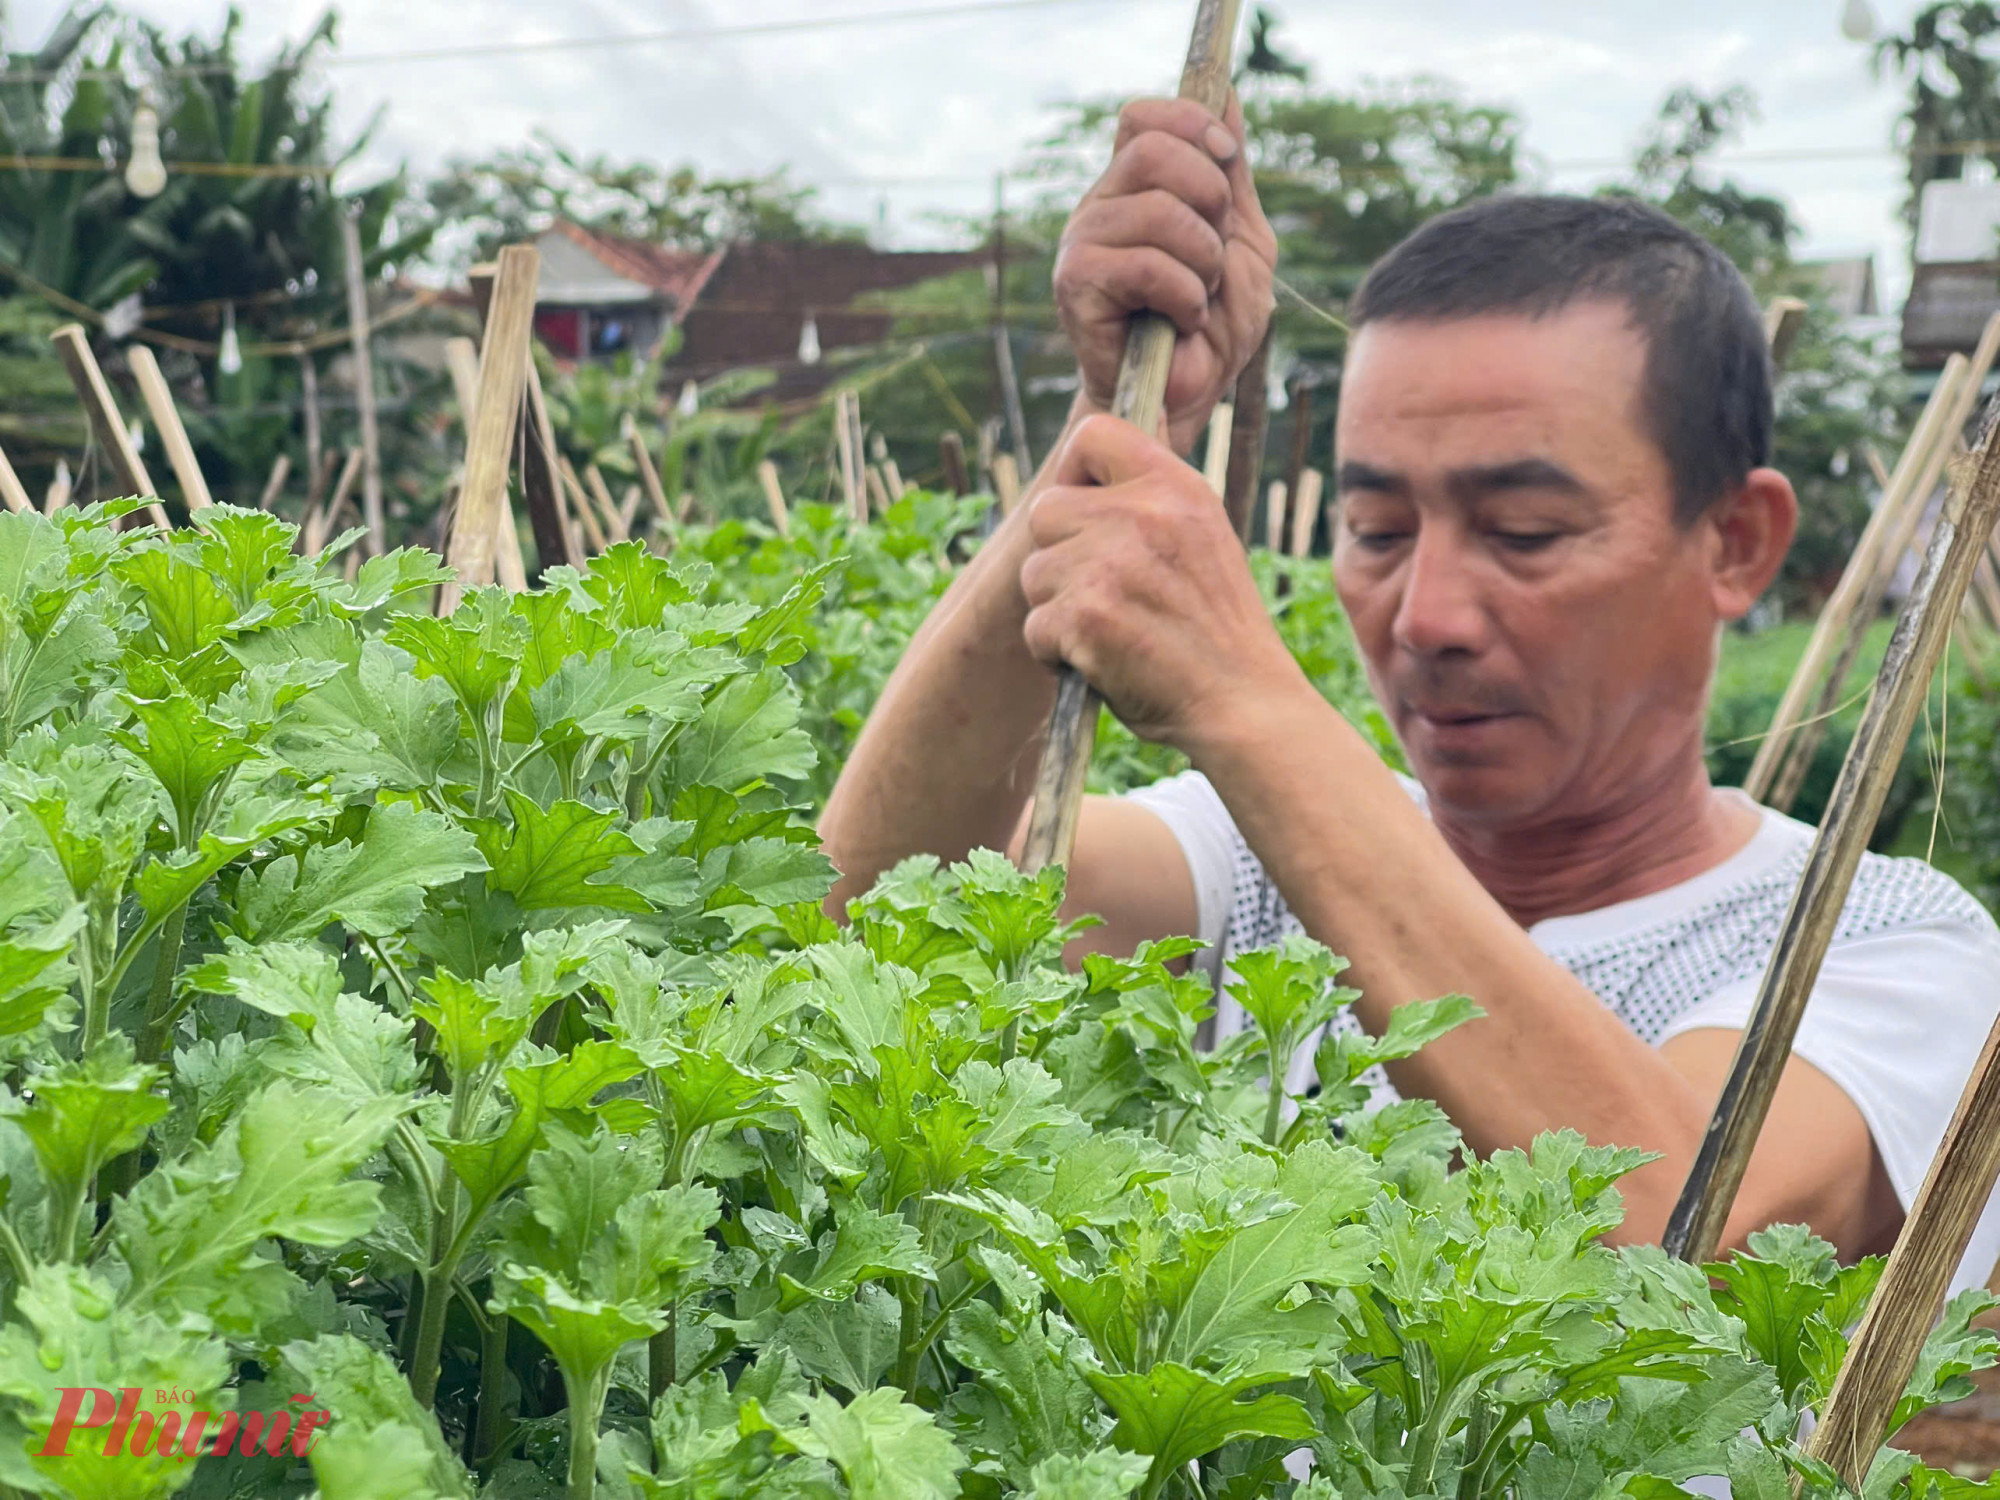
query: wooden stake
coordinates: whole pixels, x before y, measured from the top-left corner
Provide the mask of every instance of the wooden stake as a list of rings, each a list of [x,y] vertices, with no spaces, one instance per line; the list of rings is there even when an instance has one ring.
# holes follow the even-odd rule
[[[646,496],[659,518],[664,532],[670,539],[676,528],[676,522],[651,455],[635,424],[627,427],[626,437]]]
[[[1962,432],[1975,407],[1986,374],[2000,354],[2000,314],[1990,319],[1949,401],[1937,435],[1908,492],[1907,501],[1887,523],[1873,575],[1866,576],[1839,635],[1840,650],[1802,724],[1797,727],[1788,757],[1776,777],[1767,803],[1780,811],[1789,811],[1817,753],[1850,672],[1885,596],[1915,538],[1915,534],[1949,459],[1962,449]]]
[[[1285,483],[1281,480],[1275,480],[1267,487],[1265,517],[1265,540],[1266,550],[1276,553],[1282,550],[1284,539],[1287,496]]]
[[[494,559],[496,581],[510,592],[523,592],[528,586],[524,552],[510,496],[504,492],[495,518]],[[446,358],[469,447],[471,441],[478,395],[479,350],[470,339],[459,337],[446,342]],[[474,266],[468,277],[482,328],[490,328],[491,307],[497,275],[497,265]],[[506,443],[511,456],[526,445],[518,444],[520,415]],[[525,399],[519,411],[527,411]]]
[[[260,496],[259,509],[266,512],[272,511],[277,499],[281,493],[288,478],[291,462],[288,455],[282,452],[277,457]],[[359,453],[358,448],[352,452]]]
[[[881,463],[880,467],[887,490],[892,500],[899,500],[914,487],[906,483],[895,460],[891,458],[885,458]]]
[[[559,459],[559,471],[564,488],[574,509],[575,518],[583,530],[590,552],[600,555],[610,544],[595,506],[567,457],[562,455]]]
[[[368,535],[363,544],[368,556],[380,555],[385,549],[381,461],[377,412],[370,342],[370,318],[364,260],[356,218],[342,211],[340,221],[359,429],[364,461],[362,477],[362,512]],[[448,585],[443,592],[455,607],[457,592]]]
[[[1949,359],[1896,465],[1896,470],[1833,595],[1823,609],[1742,786],[1752,798],[1761,801],[1769,795],[1788,746],[1836,654],[1849,623],[1872,579],[1891,527],[1898,527],[1921,468],[1926,462],[1948,416],[1957,387],[1969,364],[1958,354]]]
[[[1229,447],[1228,474],[1223,490],[1225,508],[1245,549],[1250,547],[1257,485],[1261,475],[1268,432],[1268,377],[1273,333],[1268,328],[1264,341],[1240,375],[1235,390],[1233,427]]]
[[[757,467],[757,476],[763,491],[773,526],[780,537],[789,538],[790,532],[789,513],[776,464],[768,459],[760,462]]]
[[[94,438],[106,454],[122,494],[153,499],[146,514],[163,532],[172,528],[164,509],[157,502],[157,491],[131,439],[81,325],[72,323],[56,329],[50,337],[80,397]]]
[[[627,540],[629,533],[601,472],[594,463],[586,463],[583,474],[588,492],[595,502],[607,536],[613,544]]]
[[[300,537],[300,546],[305,556],[317,558],[331,535],[334,523],[360,477],[365,460],[362,450],[357,446],[349,449],[338,480],[324,507],[316,507],[307,515]]]
[[[477,398],[479,354],[477,345],[469,337],[453,337],[445,343],[446,360],[466,437],[470,440]]]
[[[1225,496],[1231,448],[1231,439],[1234,423],[1234,405],[1228,401],[1218,402],[1213,412],[1208,429],[1204,471],[1207,482],[1219,497]]]
[[[1324,475],[1318,470],[1309,468],[1302,472],[1300,493],[1291,517],[1290,555],[1295,558],[1303,558],[1309,555],[1321,513],[1324,490]]]
[[[523,457],[523,490],[537,548],[539,570],[558,565],[581,567],[584,553],[569,512],[562,476],[557,462],[558,452],[537,369],[530,356],[526,371],[526,393],[522,419],[526,429]]]
[[[1794,297],[1780,296],[1773,299],[1766,311],[1765,325],[1774,370],[1781,371],[1787,364],[1798,335],[1802,330],[1808,309],[1806,302]]]
[[[500,512],[507,506],[507,481],[528,366],[540,258],[531,246],[509,246],[502,249],[480,365],[472,434],[468,442],[465,479],[452,529],[447,559],[458,575],[440,590],[439,614],[450,615],[466,589],[490,585],[495,579],[495,548]]]
[[[1023,863],[1029,874],[1070,861],[1102,704],[1081,674],[1066,666],[1059,673],[1056,699],[1039,768]],[[1172,321],[1148,310],[1133,316],[1111,413],[1150,434],[1159,427],[1176,335]],[[1196,100],[1219,119],[1227,104],[1240,0],[1200,0],[1180,87],[1180,97]]]
[[[143,400],[161,440],[190,514],[210,506],[213,501],[174,403],[170,389],[150,348],[136,342],[127,349],[127,358]]]
[[[1301,494],[1302,476],[1310,461],[1315,386],[1302,376],[1296,376],[1292,382],[1290,390],[1291,444],[1286,474],[1287,495],[1295,502]]]
[[[946,487],[953,495],[962,496],[970,493],[971,487],[966,465],[966,455],[962,438],[955,429],[940,434],[939,445]]]
[[[324,494],[329,475],[328,456],[324,452],[316,363],[313,351],[305,350],[299,354],[301,380],[308,506],[317,504]]]
[[[0,500],[10,512],[21,513],[33,511],[35,507],[7,457],[4,450],[0,450]]]
[[[1011,514],[1019,507],[1022,492],[1020,478],[1014,455],[1004,450],[995,453],[993,464],[994,487],[1003,517]]]
[[[894,500],[880,465],[871,464],[865,467],[865,481],[872,512],[878,516],[886,515]]]
[[[2000,1024],[1996,1024],[1977,1062],[1954,1117],[1904,1225],[1822,1413],[1808,1452],[1832,1466],[1856,1492],[1886,1435],[1889,1422],[1942,1305],[1947,1286],[2000,1173]],[[1926,689],[1948,624],[2000,515],[2000,450],[1989,419],[1976,461],[1955,464],[1952,493],[1926,558],[1924,573],[1897,633],[1900,638],[1916,613],[1918,631],[1928,627],[1922,669],[1909,678]]]
[[[1961,464],[1918,582],[1900,618],[1777,942],[1730,1072],[1662,1242],[1669,1252],[1699,1265],[1716,1254],[1744,1171],[1789,1056],[1792,1043],[1860,862],[1956,619],[1974,568],[2000,513],[2000,446],[1992,442],[1990,423],[1976,464]],[[1988,1142],[2000,1147],[2000,1132],[1988,1132]]]
[[[627,486],[625,493],[619,501],[618,512],[621,526],[629,538],[644,496],[641,486],[635,483]]]
[[[862,437],[857,398],[851,390],[837,393],[835,410],[836,442],[842,492],[852,524],[865,524],[868,516],[868,504],[863,469]]]

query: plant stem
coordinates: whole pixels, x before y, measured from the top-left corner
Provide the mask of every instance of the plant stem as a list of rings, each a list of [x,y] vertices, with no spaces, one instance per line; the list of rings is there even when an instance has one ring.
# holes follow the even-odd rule
[[[571,1383],[565,1374],[565,1384],[569,1402],[570,1450],[565,1500],[593,1500],[600,1409],[607,1390],[608,1369],[585,1382]]]
[[[24,1245],[12,1223],[4,1214],[0,1214],[0,1251],[4,1251],[17,1287],[26,1280],[32,1266],[32,1262]]]
[[[157,945],[154,972],[146,1008],[144,1025],[137,1045],[137,1060],[143,1064],[157,1063],[164,1056],[173,1005],[173,982],[178,970],[185,928],[187,907],[183,904],[174,910],[161,929]]]
[[[648,1384],[649,1410],[677,1380],[677,1342],[678,1300],[668,1307],[668,1321],[665,1328],[651,1336],[648,1347]]]
[[[1274,1147],[1278,1145],[1283,1127],[1282,1110],[1287,1097],[1283,1085],[1284,1081],[1278,1071],[1278,1061],[1273,1057],[1263,1133],[1265,1144]]]
[[[503,1314],[494,1314],[482,1325],[480,1384],[477,1398],[476,1419],[467,1456],[468,1463],[476,1469],[489,1464],[500,1446],[507,1367],[506,1358],[511,1320]]]
[[[451,1296],[451,1286],[464,1251],[464,1236],[454,1232],[458,1206],[458,1187],[454,1181],[448,1191],[445,1205],[435,1222],[433,1244],[444,1246],[430,1272],[423,1277],[423,1294],[416,1343],[411,1357],[410,1380],[413,1393],[420,1405],[429,1410],[433,1406],[440,1373],[443,1333]]]
[[[921,1330],[924,1308],[923,1283],[912,1276],[898,1277],[898,1297],[901,1304],[901,1319],[899,1331],[899,1354],[892,1382],[910,1397],[914,1397],[923,1353],[927,1345]]]

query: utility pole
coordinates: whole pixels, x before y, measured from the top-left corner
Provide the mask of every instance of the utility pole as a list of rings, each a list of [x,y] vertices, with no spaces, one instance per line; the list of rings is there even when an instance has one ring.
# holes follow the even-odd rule
[[[995,209],[993,229],[993,330],[996,376],[1018,472],[1024,479],[1034,473],[1028,442],[1023,408],[1006,321],[1006,288],[1004,174],[995,173]]]

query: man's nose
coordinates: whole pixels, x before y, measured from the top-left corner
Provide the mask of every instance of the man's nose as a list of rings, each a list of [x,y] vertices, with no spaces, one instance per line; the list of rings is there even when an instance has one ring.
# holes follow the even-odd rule
[[[1475,564],[1468,541],[1457,528],[1432,524],[1419,527],[1404,573],[1393,629],[1394,644],[1401,650],[1422,658],[1459,652],[1478,655],[1487,643],[1488,624]]]

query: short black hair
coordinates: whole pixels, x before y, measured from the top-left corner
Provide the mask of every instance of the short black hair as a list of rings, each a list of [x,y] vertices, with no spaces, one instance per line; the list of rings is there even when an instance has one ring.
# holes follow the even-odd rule
[[[1542,318],[1589,298],[1623,301],[1648,347],[1643,393],[1644,414],[1673,474],[1676,520],[1689,526],[1751,471],[1770,462],[1774,417],[1772,368],[1763,320],[1748,284],[1721,251],[1661,211],[1625,198],[1592,199],[1555,195],[1508,195],[1483,199],[1429,220],[1373,266],[1349,306],[1349,325],[1357,331],[1369,322],[1445,321],[1500,313]]]

